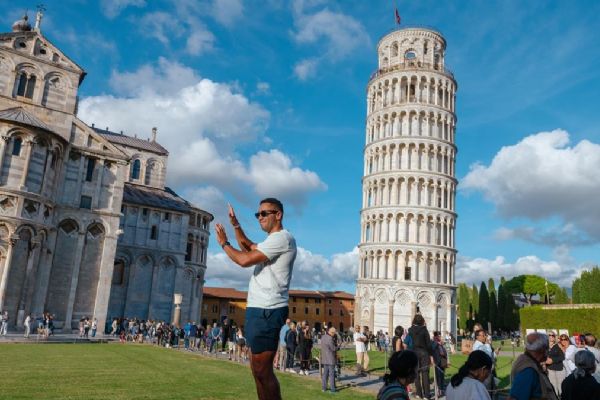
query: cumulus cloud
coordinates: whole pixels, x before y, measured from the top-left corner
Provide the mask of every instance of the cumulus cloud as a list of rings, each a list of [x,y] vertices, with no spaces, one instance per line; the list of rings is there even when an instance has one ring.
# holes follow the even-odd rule
[[[256,85],[256,91],[260,94],[266,95],[270,94],[270,84],[267,82],[258,82]]]
[[[577,246],[594,244],[596,240],[590,238],[579,230],[572,224],[566,224],[566,225],[547,228],[528,226],[513,228],[502,227],[497,230],[494,235],[495,239],[500,240],[509,240],[518,239],[551,247],[563,245]]]
[[[322,182],[317,174],[311,171],[303,170],[297,167],[293,167],[290,158],[283,153],[277,150],[272,150],[268,152],[259,152],[251,157],[249,173],[257,193],[263,197],[272,196],[284,199],[297,206],[304,204],[306,200],[306,196],[309,192],[326,189],[326,185]]]
[[[100,6],[103,14],[108,18],[112,19],[116,17],[126,8],[130,6],[139,7],[146,7],[146,0],[101,0]]]
[[[600,241],[600,225],[596,223],[600,218],[600,175],[596,172],[600,161],[600,145],[584,140],[570,147],[569,134],[561,129],[549,132],[543,132],[526,137],[516,145],[504,147],[497,153],[489,166],[478,164],[473,165],[461,184],[462,191],[479,191],[494,204],[501,215],[507,217],[524,217],[536,220],[553,217],[557,217],[595,239]],[[526,231],[519,235],[527,235]]]
[[[295,42],[301,45],[318,45],[318,56],[301,60],[294,66],[294,73],[300,80],[305,80],[315,75],[318,66],[324,62],[332,63],[340,61],[351,55],[362,46],[366,48],[370,42],[369,36],[364,26],[356,19],[348,15],[325,8],[317,11],[313,11],[308,9],[321,5],[323,1],[299,1],[293,2],[293,13],[295,30],[291,33]]]
[[[357,276],[358,260],[358,247],[349,252],[335,254],[329,258],[311,252],[299,246],[292,276],[291,289],[328,290],[352,286]],[[234,287],[241,290],[247,290],[248,284],[253,268],[242,268],[236,265],[223,253],[208,254],[208,266],[205,278],[207,282],[206,286]]]
[[[519,258],[514,262],[508,262],[503,256],[497,256],[493,259],[479,258],[472,258],[458,255],[457,259],[456,268],[456,282],[461,282],[478,285],[483,281],[487,283],[488,279],[492,278],[498,283],[503,275],[507,280],[517,275],[528,274],[539,275],[563,287],[570,287],[573,279],[579,275],[582,268],[573,266],[573,264],[564,264],[557,260],[545,261],[534,255],[523,256]],[[565,249],[563,248],[558,251],[562,252],[560,261],[568,261],[569,257],[565,258]]]
[[[288,155],[278,150],[272,149],[261,150],[245,159],[237,153],[246,144],[256,145],[257,139],[264,138],[270,118],[270,113],[259,104],[250,101],[235,85],[220,83],[201,77],[193,70],[180,64],[160,58],[156,64],[143,66],[133,72],[112,72],[111,84],[119,95],[104,95],[85,98],[80,102],[79,115],[85,122],[106,126],[116,131],[122,130],[129,135],[138,134],[142,137],[150,134],[152,127],[158,127],[158,141],[170,151],[168,174],[168,183],[185,189],[209,186],[232,195],[246,203],[252,200],[251,193],[257,196],[278,195],[281,199],[299,208],[304,204],[309,193],[327,188],[316,173],[295,166]]]

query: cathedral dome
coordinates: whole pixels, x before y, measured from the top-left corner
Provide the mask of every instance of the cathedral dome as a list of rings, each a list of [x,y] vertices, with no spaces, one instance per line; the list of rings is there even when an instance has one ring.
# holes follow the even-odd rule
[[[13,33],[14,32],[25,32],[30,31],[33,29],[28,21],[28,17],[29,16],[25,15],[21,19],[15,22],[12,26]]]

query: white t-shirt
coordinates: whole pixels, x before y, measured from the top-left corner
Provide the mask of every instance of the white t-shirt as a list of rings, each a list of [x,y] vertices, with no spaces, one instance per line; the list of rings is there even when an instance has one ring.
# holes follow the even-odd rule
[[[366,351],[365,342],[361,340],[363,339],[367,340],[366,339],[366,336],[362,333],[358,332],[354,332],[353,339],[355,343],[356,348],[356,352],[364,352]]]
[[[272,233],[262,242],[257,245],[257,250],[264,254],[269,260],[254,267],[254,271],[249,283],[247,306],[260,308],[271,309],[287,306],[289,297],[288,292],[292,274],[293,265],[297,252],[295,239],[286,229]]]
[[[489,400],[491,399],[484,385],[479,381],[470,377],[465,377],[462,382],[458,387],[453,387],[450,383],[447,387],[446,392],[446,400]]]

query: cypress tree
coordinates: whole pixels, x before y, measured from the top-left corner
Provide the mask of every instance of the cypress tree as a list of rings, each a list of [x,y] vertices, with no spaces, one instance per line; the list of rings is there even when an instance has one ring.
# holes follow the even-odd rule
[[[467,323],[469,319],[469,308],[470,304],[469,297],[469,290],[465,283],[461,283],[458,288],[459,322],[459,328],[463,330],[467,330]]]
[[[500,284],[498,288],[498,293],[497,297],[498,301],[498,313],[496,318],[497,324],[498,329],[505,330],[506,328],[505,318],[506,308],[506,303],[507,301],[505,292],[502,284]]]
[[[495,291],[490,291],[489,294],[489,321],[491,322],[492,326],[492,330],[496,329],[497,331],[498,327],[498,308]],[[493,285],[493,280],[492,283]]]
[[[473,283],[471,291],[471,302],[473,309],[473,318],[475,318],[476,319],[479,312],[479,295],[477,287]]]
[[[488,292],[491,293],[493,292],[494,293],[496,292],[495,285],[493,278],[489,278],[488,283]]]
[[[479,312],[477,320],[480,322],[484,329],[487,329],[487,324],[489,320],[489,311],[490,303],[489,294],[485,282],[482,281],[480,286],[479,295]]]

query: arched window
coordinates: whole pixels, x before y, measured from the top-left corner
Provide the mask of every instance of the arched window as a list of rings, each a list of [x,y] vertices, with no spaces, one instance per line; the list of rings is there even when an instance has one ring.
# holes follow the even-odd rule
[[[20,156],[22,144],[22,139],[20,138],[16,138],[13,140],[13,144],[12,155],[16,156]]]
[[[152,176],[154,171],[153,171],[155,167],[155,163],[153,162],[149,162],[146,166],[145,176],[144,183],[146,185],[150,185],[152,182]]]
[[[141,163],[139,159],[136,159],[133,164],[131,178],[136,180],[139,179],[140,175]]]
[[[22,96],[31,99],[33,98],[34,88],[35,90],[36,79],[35,75],[27,76],[26,72],[21,72],[17,79],[17,96]]]

